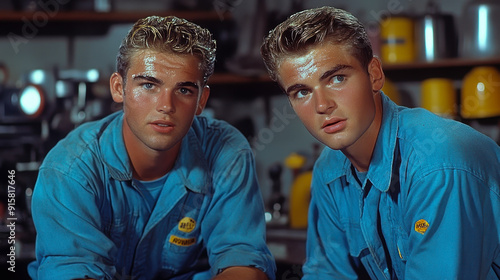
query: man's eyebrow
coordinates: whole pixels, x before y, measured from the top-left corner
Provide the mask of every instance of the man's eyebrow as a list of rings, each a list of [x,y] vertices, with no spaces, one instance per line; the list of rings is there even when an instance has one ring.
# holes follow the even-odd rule
[[[321,81],[330,77],[337,72],[344,69],[349,68],[354,68],[352,66],[343,64],[338,64],[340,65],[337,65],[331,69],[327,71],[320,77],[320,81]]]
[[[294,91],[301,88],[307,87],[306,85],[300,84],[295,84],[291,86],[286,89],[285,93],[288,95],[290,94],[290,92]]]
[[[159,84],[163,84],[163,81],[152,76],[148,75],[135,75],[131,78],[134,80],[145,80],[149,81],[153,83]]]
[[[178,82],[176,85],[179,87],[193,87],[197,89],[199,89],[199,87],[197,83],[189,81],[184,81],[186,82]]]

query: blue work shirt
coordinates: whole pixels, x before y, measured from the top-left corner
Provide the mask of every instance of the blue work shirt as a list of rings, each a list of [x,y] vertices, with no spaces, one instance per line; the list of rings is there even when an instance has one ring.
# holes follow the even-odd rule
[[[307,244],[307,259],[303,268],[304,280],[333,279],[470,279],[500,279],[500,149],[495,142],[466,125],[452,120],[441,118],[423,109],[411,109],[398,106],[382,94],[383,112],[382,123],[366,178],[359,182],[351,162],[340,152],[326,147],[314,166]]]
[[[224,122],[197,116],[182,142],[181,149],[173,168],[168,174],[156,205],[152,208],[139,188],[133,183],[132,172],[122,134],[123,111],[119,111],[97,122],[83,124],[72,132],[49,152],[40,169],[33,196],[33,219],[37,230],[36,249],[37,260],[30,264],[29,273],[33,279],[68,279],[89,277],[99,279],[189,279],[197,272],[210,269],[212,276],[229,266],[253,266],[265,272],[271,280],[275,278],[275,264],[265,242],[265,230],[264,207],[256,176],[253,155],[248,143],[241,133]]]

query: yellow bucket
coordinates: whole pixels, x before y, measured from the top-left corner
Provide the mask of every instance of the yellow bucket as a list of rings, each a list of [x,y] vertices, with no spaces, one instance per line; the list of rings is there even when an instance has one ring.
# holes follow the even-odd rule
[[[303,229],[307,228],[308,220],[308,211],[311,197],[311,193],[312,171],[307,171],[297,176],[292,185],[290,193],[289,204],[289,226],[294,229]]]
[[[449,118],[455,118],[457,114],[457,97],[455,88],[451,79],[441,78],[431,78],[423,81],[421,88],[421,107],[426,109],[438,115]]]
[[[414,62],[416,55],[414,43],[414,23],[412,18],[400,16],[396,17],[389,17],[381,21],[380,25],[381,41],[381,58],[384,63],[401,63]]]
[[[495,67],[489,66],[477,66],[465,75],[462,86],[461,97],[461,114],[463,118],[484,118],[500,116],[500,72]]]

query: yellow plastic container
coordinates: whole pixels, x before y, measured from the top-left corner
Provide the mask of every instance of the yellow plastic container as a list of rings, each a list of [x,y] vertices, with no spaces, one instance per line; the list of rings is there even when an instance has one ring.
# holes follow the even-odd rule
[[[465,75],[462,86],[461,97],[461,116],[468,119],[475,118],[484,118],[500,116],[500,72],[495,67],[489,66],[477,66]]]
[[[302,229],[307,228],[307,224],[308,212],[311,196],[311,191],[312,171],[307,171],[298,175],[295,179],[293,183],[290,191],[289,206],[289,227],[296,229]]]
[[[412,18],[401,16],[392,16],[394,17],[389,17],[381,21],[380,25],[381,43],[381,58],[384,63],[402,63],[413,62],[416,57],[414,38],[414,23]]]
[[[449,118],[456,118],[457,114],[457,95],[456,90],[451,79],[443,78],[431,78],[423,81],[421,88],[421,107],[426,109],[438,115]]]
[[[303,156],[297,153],[293,152],[285,159],[285,166],[293,170],[296,170],[301,168],[305,165],[306,161],[306,158]]]

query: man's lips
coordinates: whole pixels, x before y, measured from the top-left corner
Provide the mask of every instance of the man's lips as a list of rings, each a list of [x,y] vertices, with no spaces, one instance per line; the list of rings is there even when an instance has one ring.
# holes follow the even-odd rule
[[[335,118],[332,118],[325,120],[321,128],[324,132],[329,133],[334,133],[339,131],[345,128],[346,124],[346,119],[337,118],[333,117]]]
[[[172,122],[163,120],[159,120],[151,122],[151,124],[162,126],[174,126],[174,124]]]
[[[173,129],[175,125],[172,122],[163,120],[157,120],[149,123],[152,125],[153,129],[158,132],[165,133],[169,132]]]

